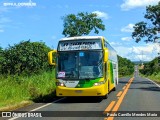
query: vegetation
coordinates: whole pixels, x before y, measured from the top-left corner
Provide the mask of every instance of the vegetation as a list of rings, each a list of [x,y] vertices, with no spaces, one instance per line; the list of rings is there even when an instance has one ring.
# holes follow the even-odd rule
[[[145,76],[157,81],[160,83],[160,70],[159,72],[160,68],[160,65],[158,63],[158,57],[153,60],[149,62],[144,64],[144,68],[139,70],[141,74],[143,74]]]
[[[145,76],[148,77],[150,79],[155,81],[160,84],[160,72],[156,73],[158,74],[153,74],[149,76]]]
[[[2,61],[4,61],[3,50],[1,46],[0,49],[0,73],[2,73]]]
[[[49,69],[49,65],[47,61],[47,54],[50,50],[50,48],[45,45],[45,44],[41,42],[36,42],[24,41],[17,44],[16,44],[13,46],[9,46],[9,48],[7,48],[3,52],[1,48],[0,54],[3,56],[0,58],[1,60],[1,73],[4,74],[8,74],[13,75],[18,74],[18,75],[22,74],[26,74],[28,75],[38,73],[42,71],[45,71]]]
[[[144,19],[145,18],[147,22],[144,22],[144,21],[136,23],[134,27],[134,33],[133,31],[132,36],[135,40],[136,38],[136,42],[142,41],[140,40],[144,38],[146,42],[154,42],[160,38],[158,35],[159,33],[157,32],[160,32],[160,16],[159,18],[160,14],[160,3],[159,1],[158,5],[153,5],[155,6],[148,5],[150,6],[146,7],[146,14],[144,15]]]
[[[5,106],[9,107],[21,103],[19,102],[26,101],[43,102],[48,102],[52,97],[52,100],[54,95],[53,93],[55,88],[54,75],[53,71],[51,72],[43,72],[42,74],[29,76],[16,76],[10,75],[6,77],[1,75],[0,76],[0,108],[4,107]]]
[[[134,71],[134,63],[133,63],[129,60],[125,58],[123,58],[120,56],[118,56],[118,63],[119,67],[118,72],[119,70],[119,77],[125,76],[132,75]]]
[[[0,50],[0,68],[1,72],[0,77],[0,108],[4,107],[5,106],[12,106],[18,104],[22,101],[44,102],[48,101],[54,98],[55,82],[54,73],[54,69],[51,69],[48,63],[47,56],[48,51],[51,49],[44,44],[45,43],[37,42],[24,41],[17,44],[13,45],[15,46],[10,46],[6,49],[4,51],[1,47]],[[119,70],[120,76],[129,75],[133,73],[132,68],[133,70],[133,65],[130,61],[119,56],[118,58],[119,60]]]
[[[159,4],[151,6],[152,5],[150,5],[146,7],[146,12],[144,16],[147,22],[142,21],[135,24],[134,29],[133,33],[132,31],[132,37],[137,40],[136,41],[137,43],[143,39],[144,39],[145,42],[159,42],[158,40],[160,39],[159,35],[160,31],[160,2],[157,3]],[[160,62],[158,62],[158,58],[156,58],[150,62],[144,64],[144,69],[140,69],[140,73],[145,76],[157,81],[160,83],[160,68],[159,64]]]
[[[53,93],[55,88],[54,75],[54,70],[52,66],[49,66],[47,58],[48,58],[47,54],[50,50],[51,49],[44,44],[45,43],[39,42],[22,41],[18,44],[13,45],[15,46],[9,46],[7,49],[3,50],[0,46],[0,99],[0,107],[8,106],[13,105],[19,104],[22,101],[27,101],[42,102],[49,101],[55,94]]]
[[[93,13],[87,13],[87,12],[85,13],[81,12],[76,15],[74,14],[70,14],[62,18],[64,22],[63,27],[64,25],[64,29],[62,34],[66,36],[64,37],[71,37],[75,36],[88,35],[93,29],[94,31],[94,33],[98,34],[99,32],[99,30],[97,29],[104,30],[105,30],[105,25],[102,24],[102,20],[98,18],[97,19],[97,14]]]

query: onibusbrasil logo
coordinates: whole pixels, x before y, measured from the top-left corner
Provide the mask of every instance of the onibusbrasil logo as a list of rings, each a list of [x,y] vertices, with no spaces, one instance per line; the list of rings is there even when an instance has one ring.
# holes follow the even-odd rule
[[[15,7],[13,6],[18,7],[35,7],[37,4],[31,0],[27,1],[29,2],[7,2],[3,3],[3,6],[9,7],[7,6],[11,6]]]

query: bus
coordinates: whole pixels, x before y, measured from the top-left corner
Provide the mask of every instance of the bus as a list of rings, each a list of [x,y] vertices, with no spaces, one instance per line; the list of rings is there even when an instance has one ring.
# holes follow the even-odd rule
[[[112,48],[106,39],[102,36],[79,36],[77,37],[70,37],[61,39],[58,44],[57,50],[53,50],[48,53],[48,56],[49,64],[55,66],[56,86],[56,96],[61,96],[59,97],[66,96],[64,97],[75,96],[99,96],[103,98],[107,98],[108,95],[111,90],[116,90],[116,87],[118,83],[118,64],[117,55],[116,51]]]

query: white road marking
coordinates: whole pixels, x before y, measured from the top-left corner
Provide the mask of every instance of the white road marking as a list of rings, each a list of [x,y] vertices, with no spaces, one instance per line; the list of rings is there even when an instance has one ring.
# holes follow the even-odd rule
[[[146,79],[152,82],[159,87],[160,87],[160,85],[159,85],[155,82],[147,78]]]
[[[35,111],[50,105],[53,104],[53,102],[58,102],[59,101],[65,99],[65,97],[62,98],[54,101],[51,103],[48,103],[39,107],[29,111],[30,112],[25,112],[27,113]],[[14,117],[9,119],[7,120],[14,120],[19,118],[21,117]]]

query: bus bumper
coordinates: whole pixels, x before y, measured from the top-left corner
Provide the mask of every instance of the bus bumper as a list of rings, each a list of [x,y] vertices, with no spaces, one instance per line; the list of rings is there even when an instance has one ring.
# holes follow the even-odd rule
[[[65,87],[57,86],[56,91],[56,96],[67,96],[65,97],[70,96],[103,96],[107,94],[108,92],[107,90],[109,89],[104,87],[106,86],[102,85],[99,85],[101,86],[95,86],[88,88],[69,88]]]

